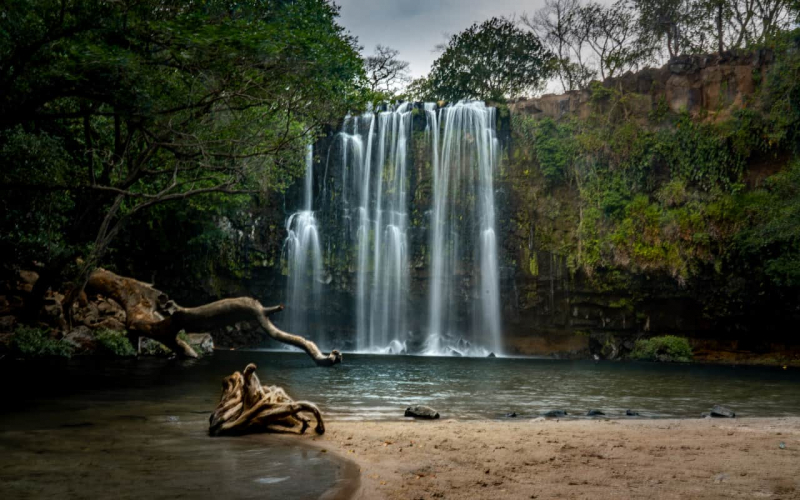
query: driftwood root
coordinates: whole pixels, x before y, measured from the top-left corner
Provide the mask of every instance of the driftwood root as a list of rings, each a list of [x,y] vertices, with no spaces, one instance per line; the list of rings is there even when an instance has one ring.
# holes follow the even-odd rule
[[[247,365],[243,373],[237,371],[223,379],[221,399],[216,409],[209,419],[209,434],[213,436],[224,435],[235,435],[247,433],[275,431],[274,427],[294,430],[302,435],[310,425],[310,419],[300,413],[310,413],[316,420],[315,432],[322,435],[325,431],[324,424],[321,413],[315,404],[305,401],[293,401],[281,387],[262,385],[256,373],[256,365],[251,363]]]

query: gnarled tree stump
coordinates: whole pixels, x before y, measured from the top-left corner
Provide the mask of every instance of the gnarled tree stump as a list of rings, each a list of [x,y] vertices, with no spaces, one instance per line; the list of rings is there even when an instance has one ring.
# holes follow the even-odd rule
[[[301,348],[320,366],[331,366],[342,361],[342,354],[335,349],[327,355],[323,354],[315,343],[302,337],[282,331],[270,321],[269,316],[283,309],[283,305],[264,307],[256,299],[245,297],[224,299],[194,308],[183,308],[168,299],[167,295],[148,284],[134,279],[120,276],[99,267],[90,276],[86,289],[114,298],[126,311],[126,327],[131,337],[148,337],[162,343],[180,355],[196,358],[197,354],[187,343],[177,337],[181,330],[188,332],[207,332],[214,328],[227,326],[240,321],[255,321],[275,340]]]
[[[315,432],[322,435],[325,431],[321,413],[315,404],[305,401],[293,401],[282,388],[275,386],[262,386],[256,372],[256,364],[249,363],[243,373],[237,371],[222,380],[223,391],[219,404],[209,420],[209,434],[215,436],[269,431],[271,426],[276,426],[295,430],[301,434],[309,427],[310,420],[299,413],[312,413],[316,420]]]

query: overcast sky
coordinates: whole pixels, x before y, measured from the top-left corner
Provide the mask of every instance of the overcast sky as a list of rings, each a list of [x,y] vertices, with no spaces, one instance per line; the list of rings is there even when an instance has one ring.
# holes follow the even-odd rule
[[[359,39],[360,45],[364,47],[364,55],[372,54],[377,43],[399,50],[399,58],[410,62],[411,73],[415,77],[427,74],[432,63],[438,55],[434,51],[436,45],[446,41],[445,35],[456,34],[476,22],[481,22],[494,16],[509,16],[526,12],[532,13],[543,5],[544,0],[334,0],[341,8],[340,23]]]

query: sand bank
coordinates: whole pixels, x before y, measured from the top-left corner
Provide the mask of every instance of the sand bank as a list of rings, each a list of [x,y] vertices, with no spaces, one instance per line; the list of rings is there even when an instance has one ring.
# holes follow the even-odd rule
[[[755,498],[783,499],[800,498],[800,418],[646,420],[591,420],[421,421],[363,422],[330,421],[325,436],[302,438],[305,442],[354,461],[361,472],[355,499],[509,498],[585,498],[589,499],[634,498],[680,499]]]

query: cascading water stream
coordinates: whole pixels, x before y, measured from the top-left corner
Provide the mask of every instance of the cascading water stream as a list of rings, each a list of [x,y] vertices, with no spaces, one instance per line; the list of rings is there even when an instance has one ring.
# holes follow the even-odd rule
[[[346,118],[340,135],[342,139],[342,192],[346,220],[355,225],[356,265],[356,348],[361,351],[404,352],[407,338],[407,301],[409,272],[407,238],[408,215],[407,190],[408,144],[411,133],[412,109],[411,104],[403,104],[392,110]]]
[[[434,198],[431,221],[430,256],[431,275],[429,297],[429,324],[425,352],[438,355],[449,349],[462,353],[476,354],[475,349],[481,347],[496,353],[502,350],[499,299],[499,281],[493,179],[497,161],[497,140],[495,130],[495,110],[479,102],[460,102],[436,112],[435,105],[426,105],[427,131],[431,136]],[[469,292],[471,311],[465,310],[456,303],[457,296],[465,294],[462,284],[469,275],[478,277]]]
[[[495,129],[495,110],[479,102],[462,102],[441,108],[434,102],[416,108],[411,102],[346,118],[327,152],[320,217],[337,229],[326,235],[326,248],[336,280],[321,297],[322,265],[319,230],[312,203],[313,171],[310,158],[306,170],[304,209],[292,215],[287,223],[287,256],[289,263],[290,328],[305,333],[325,347],[348,347],[360,352],[480,355],[502,352],[498,251],[494,189],[499,152]],[[331,346],[308,326],[321,323],[315,313],[324,304],[333,314],[333,327],[341,316],[351,319],[356,331],[354,339],[346,328]],[[343,298],[353,290],[352,312]]]
[[[284,246],[288,267],[287,295],[288,315],[288,330],[295,332],[301,332],[322,346],[327,347],[327,340],[320,332],[319,328],[312,328],[313,324],[318,323],[318,313],[316,307],[321,297],[323,276],[322,255],[318,225],[313,210],[313,148],[309,145],[306,154],[306,168],[304,184],[304,203],[303,210],[294,213],[287,219],[286,228],[288,234]]]

